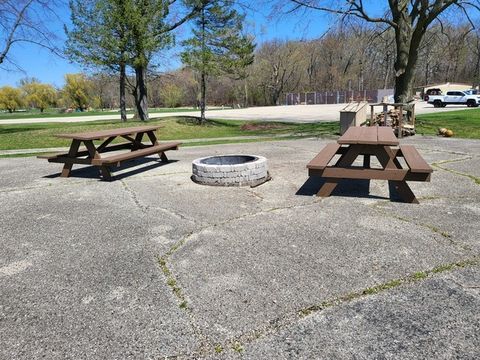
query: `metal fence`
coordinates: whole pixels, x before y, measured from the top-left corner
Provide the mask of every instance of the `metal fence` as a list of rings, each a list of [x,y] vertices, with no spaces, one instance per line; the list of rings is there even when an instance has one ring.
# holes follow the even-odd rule
[[[349,91],[344,90],[340,91],[328,91],[314,92],[292,93],[286,93],[286,105],[315,104],[337,104],[346,103],[354,101],[366,101],[375,103],[381,101],[381,97],[378,90],[361,90],[363,91],[353,90]]]

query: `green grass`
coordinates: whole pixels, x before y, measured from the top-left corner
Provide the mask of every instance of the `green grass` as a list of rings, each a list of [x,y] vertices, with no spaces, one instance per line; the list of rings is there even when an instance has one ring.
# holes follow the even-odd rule
[[[197,145],[204,143],[216,143],[207,139],[227,137],[255,136],[272,137],[279,135],[287,135],[291,137],[320,136],[332,136],[338,133],[338,122],[299,124],[276,122],[259,122],[227,120],[210,120],[203,126],[197,126],[195,117],[173,117],[153,119],[147,123],[129,120],[126,124],[119,121],[104,121],[69,123],[49,123],[6,125],[0,125],[0,150],[6,150],[61,147],[69,146],[71,141],[55,137],[54,134],[82,132],[143,125],[161,125],[162,127],[157,133],[160,140],[185,139],[198,139]],[[228,142],[223,140],[218,143]]]
[[[121,113],[118,111],[109,111],[111,110],[99,111],[98,110],[92,111],[77,112],[67,113],[61,112],[57,109],[47,109],[42,113],[38,110],[33,109],[25,112],[16,112],[12,113],[4,112],[0,112],[0,121],[10,119],[19,119],[42,118],[74,117],[90,116],[103,115],[118,115]],[[199,111],[190,107],[186,108],[149,108],[149,113],[159,113],[192,112]],[[126,114],[132,114],[135,112],[133,110],[129,110]],[[208,111],[219,110],[214,108]]]
[[[454,133],[454,137],[459,138],[480,139],[480,109],[469,109],[467,110],[463,110],[439,113],[435,113],[419,115],[416,118],[416,129],[418,134],[427,135],[434,135],[438,134],[438,128],[446,128],[451,129]]]

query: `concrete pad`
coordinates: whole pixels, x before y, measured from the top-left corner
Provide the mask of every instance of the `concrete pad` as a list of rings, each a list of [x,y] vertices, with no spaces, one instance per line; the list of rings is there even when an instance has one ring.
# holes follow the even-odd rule
[[[388,200],[388,187],[386,181],[370,181],[370,194],[363,183],[343,184],[331,198],[323,199],[314,196],[319,183],[308,179],[306,165],[331,139],[306,139],[302,140],[183,148],[168,155],[172,162],[163,165],[153,158],[134,162],[135,167],[118,168],[119,181],[101,182],[94,167],[75,167],[71,179],[59,178],[60,165],[33,158],[0,159],[0,214],[1,220],[0,249],[0,358],[161,358],[168,356],[190,359],[210,355],[216,359],[215,344],[228,348],[232,338],[251,339],[241,345],[246,349],[249,345],[280,333],[275,324],[297,325],[299,311],[312,305],[416,272],[475,257],[479,253],[477,220],[479,186],[469,178],[444,170],[435,170],[431,183],[409,183],[421,201],[419,205],[392,203]],[[217,154],[251,154],[267,156],[273,180],[255,188],[221,188],[197,185],[190,180],[192,159]],[[430,163],[467,157],[471,168],[478,167],[479,141],[417,137],[408,139]],[[460,354],[469,354],[470,345],[461,343],[476,319],[465,315],[464,331],[447,334]],[[366,332],[364,343],[376,344],[380,354],[393,340]],[[314,335],[311,344],[299,344],[298,354],[310,354],[310,348],[323,348],[322,337]],[[260,345],[244,355],[260,358],[279,353]],[[423,288],[417,283],[412,285],[424,298],[441,299],[434,288]],[[476,286],[479,276],[466,274],[454,281]],[[188,308],[180,308],[181,298],[172,292],[173,279],[187,301]],[[337,323],[352,321],[351,313],[339,311]],[[166,277],[157,261],[163,255],[170,274]],[[397,307],[398,314],[408,319],[408,307]],[[441,318],[432,317],[432,325],[446,326]],[[432,342],[440,342],[442,333],[432,332]],[[347,326],[338,338],[351,336]],[[468,308],[458,308],[462,319]]]
[[[480,191],[475,198],[463,198],[459,199],[451,198],[435,198],[428,200],[422,200],[421,206],[415,207],[408,207],[398,203],[388,202],[387,201],[378,206],[385,212],[402,218],[414,223],[428,227],[442,234],[458,247],[473,250],[477,253],[480,253],[480,217]]]
[[[177,251],[172,258],[172,266],[179,282],[188,295],[189,302],[198,322],[212,339],[220,341],[241,335],[249,330],[262,328],[282,314],[288,314],[324,301],[419,271],[461,259],[469,253],[452,246],[448,240],[426,228],[403,222],[393,218],[384,218],[368,207],[347,199],[331,197],[319,203],[281,210],[271,211],[230,221],[225,224],[206,228],[191,236],[185,246]]]
[[[473,176],[479,178],[480,178],[480,168],[478,165],[478,158],[474,158],[472,159],[464,160],[462,161],[454,162],[443,164],[441,164],[442,167],[456,171],[464,174]]]
[[[161,357],[193,350],[199,345],[186,315],[181,309],[165,283],[155,255],[168,249],[175,240],[171,233],[181,234],[184,227],[166,213],[155,219],[155,226],[151,226],[152,218],[138,209],[121,182],[109,183],[93,182],[89,185],[53,186],[31,190],[0,193],[2,222],[0,268],[0,337],[1,341],[0,358],[11,359],[28,359],[44,357],[49,359],[80,358],[146,358]],[[163,226],[171,229],[161,236],[159,228]]]
[[[420,136],[416,135],[416,136],[403,139],[400,143],[410,144],[415,145],[417,148],[422,149],[436,150],[445,152],[449,152],[461,154],[468,154],[475,155],[480,153],[480,142],[474,140],[451,138],[446,138],[438,136]]]
[[[432,278],[420,284],[405,286],[380,294],[361,299],[322,311],[308,317],[270,337],[245,345],[241,359],[413,359],[478,359],[480,323],[480,298],[477,285],[480,278],[480,268],[475,267]],[[237,358],[235,354],[230,353],[224,357]]]

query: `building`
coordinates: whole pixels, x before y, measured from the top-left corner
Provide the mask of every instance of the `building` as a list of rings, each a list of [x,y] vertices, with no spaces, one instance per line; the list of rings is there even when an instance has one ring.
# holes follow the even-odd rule
[[[418,88],[416,89],[423,90],[423,93],[430,89],[440,89],[443,94],[444,94],[448,91],[454,91],[471,89],[472,88],[472,84],[460,83],[452,83],[448,82],[446,83],[436,84],[432,84],[420,87],[416,87]]]

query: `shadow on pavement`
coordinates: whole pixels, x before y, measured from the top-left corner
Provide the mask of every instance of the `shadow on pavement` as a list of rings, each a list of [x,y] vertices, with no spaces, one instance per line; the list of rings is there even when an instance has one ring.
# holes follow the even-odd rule
[[[388,199],[388,198],[369,194],[370,180],[362,180],[342,179],[330,196],[358,197],[362,198],[381,199]],[[311,196],[316,195],[320,188],[325,183],[325,179],[319,177],[311,176],[301,187],[296,193],[296,195],[305,196]]]
[[[161,167],[168,164],[177,162],[179,160],[171,160],[164,162],[159,159],[146,157],[144,158],[133,160],[127,162],[118,167],[110,167],[112,174],[112,180],[119,180],[138,174]],[[70,174],[70,177],[79,178],[89,178],[103,180],[100,176],[99,168],[95,166],[86,166],[75,169],[76,166],[83,166],[83,165],[75,165]],[[50,175],[44,176],[44,178],[60,178],[61,172]]]

